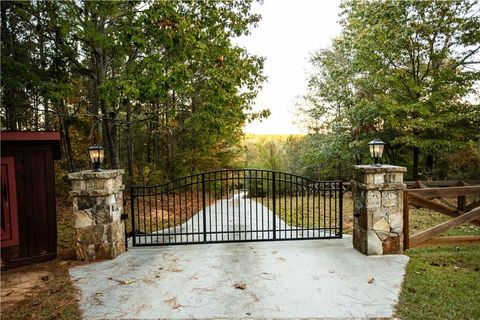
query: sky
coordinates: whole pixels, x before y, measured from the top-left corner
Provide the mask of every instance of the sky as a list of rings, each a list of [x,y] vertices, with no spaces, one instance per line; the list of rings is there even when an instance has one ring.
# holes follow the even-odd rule
[[[266,134],[299,134],[306,133],[305,129],[295,121],[295,102],[297,97],[305,93],[307,84],[308,73],[311,69],[308,60],[310,55],[319,49],[328,47],[334,37],[340,33],[340,27],[338,23],[339,6],[340,0],[265,0],[263,4],[254,6],[253,11],[262,15],[262,19],[250,35],[235,39],[236,44],[246,48],[250,53],[265,57],[264,73],[267,79],[257,97],[254,106],[254,111],[262,110],[268,108],[271,112],[271,116],[261,122],[257,120],[247,125],[244,129],[245,133]]]

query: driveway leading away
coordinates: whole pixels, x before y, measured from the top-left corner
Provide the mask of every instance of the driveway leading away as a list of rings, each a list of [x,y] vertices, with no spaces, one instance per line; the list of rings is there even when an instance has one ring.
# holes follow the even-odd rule
[[[78,267],[70,270],[71,278],[82,293],[81,308],[86,319],[113,318],[302,318],[347,318],[392,317],[398,297],[408,257],[402,255],[380,256],[365,256],[352,248],[350,235],[343,239],[189,245],[185,246],[168,246],[152,248],[133,248],[117,259]]]
[[[179,243],[211,241],[259,240],[268,239],[274,239],[274,231],[276,227],[275,237],[278,239],[336,237],[336,233],[327,229],[322,229],[318,228],[314,229],[310,226],[310,230],[304,230],[288,224],[261,203],[248,197],[248,193],[244,191],[237,191],[231,198],[219,200],[207,207],[205,213],[201,210],[184,223],[175,227],[169,229],[159,230],[150,234],[136,235],[136,243],[140,244],[161,243],[159,244]],[[204,213],[205,215],[205,223],[208,231],[204,240],[203,227]],[[332,222],[332,227],[337,227],[336,222]],[[321,219],[319,215],[317,219]],[[308,229],[308,225],[304,227]]]

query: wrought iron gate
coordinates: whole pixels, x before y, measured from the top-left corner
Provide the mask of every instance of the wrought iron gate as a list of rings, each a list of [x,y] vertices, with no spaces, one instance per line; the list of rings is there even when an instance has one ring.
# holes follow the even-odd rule
[[[130,188],[130,233],[133,246],[141,246],[222,242],[321,239],[342,238],[342,181],[315,181],[291,174],[267,170],[245,169],[237,169],[208,172],[181,178],[162,185],[154,186],[136,186]]]

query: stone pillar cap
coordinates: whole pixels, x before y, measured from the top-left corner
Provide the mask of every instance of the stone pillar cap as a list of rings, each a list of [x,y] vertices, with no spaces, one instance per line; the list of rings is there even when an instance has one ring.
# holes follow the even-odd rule
[[[401,172],[407,172],[407,168],[402,166],[386,165],[375,166],[371,165],[353,165],[354,169],[361,172],[368,173],[381,173],[396,172],[394,173]]]
[[[103,179],[114,178],[125,173],[125,170],[121,169],[114,169],[110,170],[104,170],[97,172],[96,172],[92,170],[87,170],[71,173],[68,174],[68,179],[71,180],[97,179]]]

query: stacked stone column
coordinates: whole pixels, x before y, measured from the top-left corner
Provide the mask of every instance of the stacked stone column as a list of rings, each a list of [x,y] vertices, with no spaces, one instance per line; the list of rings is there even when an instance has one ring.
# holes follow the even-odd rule
[[[355,171],[352,183],[352,192],[354,212],[353,246],[359,251],[368,255],[399,254],[403,252],[403,191],[406,187],[403,181],[403,174],[407,171],[405,167],[386,165],[379,166],[363,165],[354,166]]]
[[[123,213],[123,194],[124,186],[122,182],[122,176],[125,170],[106,170],[98,172],[88,170],[69,174],[68,177],[71,181],[72,189],[70,193],[73,203],[75,226],[76,256],[80,260],[112,259],[125,252],[125,230],[124,222],[121,218]]]

